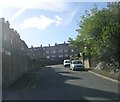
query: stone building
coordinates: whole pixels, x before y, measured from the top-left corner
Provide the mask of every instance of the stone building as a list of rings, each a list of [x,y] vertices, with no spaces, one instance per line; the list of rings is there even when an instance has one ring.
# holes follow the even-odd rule
[[[31,58],[32,59],[44,58],[43,57],[43,47],[34,47],[30,46],[32,47],[27,50],[29,51],[28,54]]]
[[[49,46],[41,47],[43,46],[37,47],[33,47],[29,48],[29,54],[31,57],[32,58],[36,58],[34,59],[39,58],[43,58],[47,60],[52,64],[52,63],[55,64],[57,63],[58,64],[64,63],[63,62],[64,59],[68,59],[72,56],[76,56],[79,52],[77,48],[73,47],[68,43],[63,42],[65,43],[61,44],[57,44],[56,42],[54,46],[50,46],[50,43]]]
[[[10,25],[8,21],[4,21],[6,20],[4,18],[0,18],[0,29],[2,37],[2,48],[0,49],[0,53],[2,53],[2,81],[3,87],[7,87],[8,86],[18,79],[21,76],[28,71],[28,58],[29,60],[28,51],[28,47],[25,42],[21,39],[19,33],[15,30],[11,28],[10,29]]]

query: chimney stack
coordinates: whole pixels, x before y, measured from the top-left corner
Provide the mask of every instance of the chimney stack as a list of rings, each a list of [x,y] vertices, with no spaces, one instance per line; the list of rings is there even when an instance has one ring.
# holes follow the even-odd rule
[[[6,21],[6,25],[7,25],[9,29],[10,26],[9,21]]]
[[[42,43],[40,47],[42,48]]]
[[[58,43],[55,43],[55,47],[57,44]]]
[[[4,18],[0,18],[0,22],[5,22],[5,19]]]

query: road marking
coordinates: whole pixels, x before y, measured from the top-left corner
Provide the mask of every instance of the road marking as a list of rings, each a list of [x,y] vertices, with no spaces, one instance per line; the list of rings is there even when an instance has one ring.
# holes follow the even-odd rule
[[[41,72],[39,71],[37,72],[36,72],[32,79],[28,84],[26,88],[27,90],[29,88],[33,81],[34,79],[35,81],[35,77],[37,80],[37,75]]]
[[[34,76],[30,82],[28,84],[26,88],[27,90],[29,88],[34,79],[36,75],[34,75]]]
[[[99,74],[91,71],[87,71],[98,76],[111,81],[113,82],[120,83],[119,81],[105,76]]]

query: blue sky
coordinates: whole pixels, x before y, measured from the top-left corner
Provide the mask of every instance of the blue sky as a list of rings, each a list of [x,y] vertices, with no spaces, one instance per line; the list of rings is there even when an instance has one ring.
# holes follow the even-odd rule
[[[10,22],[11,28],[13,28],[18,31],[19,34],[20,32],[21,39],[23,39],[29,47],[33,46],[36,47],[40,46],[42,44],[43,46],[47,46],[48,44],[53,45],[56,43],[62,43],[65,41],[66,43],[69,37],[75,38],[76,37],[78,33],[75,30],[78,28],[77,21],[79,21],[81,16],[84,14],[85,10],[89,10],[93,8],[94,6],[94,4],[98,4],[98,8],[101,9],[106,7],[106,2],[67,2],[60,0],[56,2],[52,2],[51,0],[48,0],[44,2],[39,0],[4,0],[0,5],[0,17],[3,17]],[[5,3],[8,2],[7,4]]]

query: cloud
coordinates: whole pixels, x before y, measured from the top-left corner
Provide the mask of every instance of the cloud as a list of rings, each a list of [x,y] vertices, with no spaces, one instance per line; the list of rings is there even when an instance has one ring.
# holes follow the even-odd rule
[[[4,7],[10,8],[9,7],[15,8],[19,8],[19,10],[9,19],[10,23],[14,23],[14,20],[18,17],[24,12],[29,9],[33,9],[44,10],[58,12],[62,12],[66,13],[68,16],[67,15],[65,22],[64,20],[64,25],[66,26],[70,24],[76,14],[76,11],[72,11],[71,13],[71,9],[74,9],[69,6],[71,5],[69,5],[67,0],[51,0],[53,1],[49,0],[2,0],[0,4],[0,10],[3,6]],[[49,23],[50,25],[52,20],[52,24],[54,21],[54,24],[59,25],[61,23],[62,19],[58,16],[56,15],[54,19],[56,20],[54,20],[50,19],[49,21],[51,22]],[[36,19],[38,20],[43,19],[43,17],[41,17],[38,19],[35,17],[33,18],[30,19],[30,20],[28,19],[24,21],[25,24],[23,25],[27,24],[25,23],[31,21],[29,20],[33,21],[33,19],[35,23]],[[45,22],[45,26],[47,26],[48,22],[47,25]],[[68,12],[70,14],[67,14]]]
[[[78,11],[77,9],[72,11],[68,14],[67,14],[65,22],[64,21],[64,26],[66,26],[70,25],[70,24],[73,20]]]
[[[56,25],[60,25],[63,19],[61,18],[57,15],[54,17],[56,18],[55,23],[56,21]]]
[[[55,11],[59,12],[57,11],[61,12],[65,11],[67,8],[67,3],[63,2],[63,0],[51,0],[53,1],[47,0],[42,0],[44,1],[40,0],[2,0],[2,1],[0,0],[1,1],[0,4],[0,9],[3,8],[7,8],[5,7],[9,8],[13,7],[11,8],[17,8],[21,9],[19,10],[10,18],[10,22],[14,21],[18,16],[22,14],[25,10],[30,9],[37,9],[50,11],[54,11],[57,12]]]
[[[24,9],[22,8],[35,9],[40,9],[47,10],[58,11],[65,10],[66,6],[67,6],[65,2],[62,1],[64,0],[51,0],[53,1],[47,0],[0,0],[1,1],[0,4],[0,8],[7,7],[17,8]]]
[[[20,10],[16,13],[10,18],[10,22],[11,22],[17,17],[24,12],[27,8],[26,7]]]
[[[43,15],[39,16],[41,17],[34,17],[24,20],[24,21],[21,25],[20,23],[20,27],[22,30],[30,28],[36,28],[40,30],[44,30],[45,29],[52,24],[56,24],[57,26],[60,25],[63,19],[60,17],[56,15],[54,19],[52,19]]]

